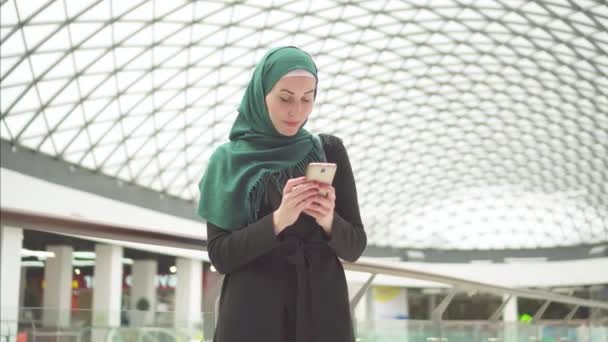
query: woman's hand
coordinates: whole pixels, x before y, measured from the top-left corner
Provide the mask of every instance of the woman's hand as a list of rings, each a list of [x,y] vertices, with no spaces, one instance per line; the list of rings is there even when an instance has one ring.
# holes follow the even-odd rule
[[[328,184],[321,183],[317,183],[319,191],[315,196],[313,201],[303,212],[313,217],[322,228],[328,236],[331,235],[331,230],[334,217],[334,212],[336,196],[334,187]]]
[[[294,223],[305,208],[309,207],[318,195],[320,186],[317,183],[310,181],[305,177],[301,177],[288,180],[283,190],[283,195],[281,203],[278,209],[273,214],[274,233],[277,235],[283,230]]]

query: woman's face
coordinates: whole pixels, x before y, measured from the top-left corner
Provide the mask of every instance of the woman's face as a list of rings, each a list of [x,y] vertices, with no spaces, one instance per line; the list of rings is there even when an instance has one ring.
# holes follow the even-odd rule
[[[314,101],[315,79],[310,77],[295,76],[297,77],[285,77],[280,79],[266,96],[265,101],[271,120],[276,130],[281,134],[285,136],[294,136],[303,124],[308,118],[313,108]]]

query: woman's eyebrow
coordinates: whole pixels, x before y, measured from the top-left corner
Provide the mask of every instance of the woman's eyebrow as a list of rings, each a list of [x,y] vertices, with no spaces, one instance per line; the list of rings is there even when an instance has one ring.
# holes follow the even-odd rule
[[[294,95],[296,94],[287,89],[282,89],[279,91],[285,91],[293,95]],[[303,94],[308,94],[314,92],[315,89],[311,89],[313,90],[308,91],[305,93]]]

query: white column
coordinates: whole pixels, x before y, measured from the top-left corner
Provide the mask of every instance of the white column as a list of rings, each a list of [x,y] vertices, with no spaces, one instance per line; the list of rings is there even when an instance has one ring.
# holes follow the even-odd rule
[[[504,342],[518,341],[517,322],[518,324],[518,312],[517,297],[513,296],[506,305],[503,310],[504,334]],[[503,295],[503,301],[508,299],[509,295]]]
[[[132,280],[130,301],[131,325],[133,326],[150,325],[154,324],[154,320],[156,309],[157,296],[156,291],[157,263],[158,264],[156,260],[135,260],[131,268],[132,269],[131,280]],[[149,309],[144,312],[138,312],[137,304],[140,299],[144,299],[148,301],[149,305]]]
[[[409,336],[411,327],[409,325],[409,306],[408,289],[406,288],[402,288],[403,293],[402,297],[403,303],[403,314],[404,316],[402,320],[403,326],[404,331],[406,331],[406,333],[404,337],[403,342],[407,342],[409,340]]]
[[[174,326],[181,328],[192,328],[201,323],[202,295],[202,261],[184,258],[177,258],[176,267],[177,265],[177,283],[175,293],[175,311]]]
[[[19,302],[19,307],[24,307],[25,305],[25,292],[27,285],[27,269],[23,267],[21,267],[20,283]]]
[[[17,330],[18,310],[19,300],[20,276],[5,276],[19,274],[21,267],[21,253],[23,236],[23,232],[21,228],[2,226],[0,229],[1,234],[0,241],[0,271],[2,275],[0,278],[0,315],[3,321],[1,325],[0,336],[7,336],[10,341],[16,340]]]
[[[428,305],[428,312],[429,316],[428,319],[431,320],[433,315],[432,314],[434,310],[437,306],[437,295],[435,294],[429,294],[427,303]]]
[[[105,341],[104,337],[111,327],[116,327],[120,326],[121,301],[122,297],[122,283],[123,267],[122,263],[123,251],[122,247],[111,245],[96,244],[95,249],[96,257],[94,269],[93,310],[93,317],[92,326],[98,328],[93,331],[93,341]]]
[[[375,328],[375,322],[376,324],[375,315],[375,305],[373,293],[373,286],[370,286],[367,290],[365,296],[365,317],[366,317],[365,321],[366,323],[364,328],[366,332],[371,333],[376,333]]]
[[[67,327],[70,325],[72,288],[72,269],[73,247],[69,246],[47,246],[47,252],[54,253],[54,257],[50,257],[46,259],[44,276],[43,305],[43,325],[49,327]]]

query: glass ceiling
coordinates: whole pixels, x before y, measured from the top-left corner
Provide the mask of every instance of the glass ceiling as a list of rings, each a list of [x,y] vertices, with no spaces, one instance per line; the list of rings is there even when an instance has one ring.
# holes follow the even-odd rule
[[[58,1],[1,1],[1,139],[116,178],[187,200],[198,200],[198,182],[213,149],[226,140],[245,86],[258,59],[272,46],[297,45],[313,55],[320,70],[319,96],[307,129],[341,136],[348,149],[357,182],[361,210],[371,246],[453,249],[491,249],[555,247],[608,241],[608,7],[604,1],[468,1],[464,0],[350,1]]]

